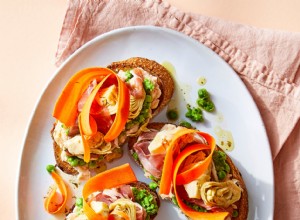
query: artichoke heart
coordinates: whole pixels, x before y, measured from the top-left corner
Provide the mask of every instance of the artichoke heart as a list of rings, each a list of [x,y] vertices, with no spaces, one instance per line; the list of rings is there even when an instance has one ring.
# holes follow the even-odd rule
[[[90,205],[91,205],[91,207],[97,214],[101,213],[102,215],[103,216],[108,217],[109,210],[108,205],[104,202],[92,201]]]
[[[103,154],[107,154],[112,152],[113,148],[112,144],[109,142],[110,143],[103,142],[100,146],[99,144],[97,148],[92,148],[90,149],[91,153],[100,154],[100,155]]]
[[[117,85],[112,85],[99,91],[98,95],[99,99],[97,100],[98,102],[101,106],[106,106],[110,114],[111,115],[116,114],[118,106],[118,100],[117,102],[118,96],[118,90],[116,86]]]
[[[200,193],[202,185],[207,182],[210,181],[211,175],[210,177],[211,167],[213,166],[209,166],[207,170],[197,179],[189,183],[184,185],[184,187],[189,197],[189,198],[193,198],[200,199],[201,197]]]
[[[201,198],[202,198],[206,205],[213,206],[217,206],[224,207],[226,208],[240,199],[242,190],[238,185],[236,185],[234,181],[228,180],[230,181],[222,182],[207,182],[202,185],[201,190]]]
[[[143,107],[144,98],[140,99],[135,99],[131,94],[130,97],[130,105],[129,114],[128,118],[131,119],[133,119],[137,117],[140,113]]]
[[[115,215],[115,219],[123,219],[123,217],[118,213],[123,213],[128,216],[128,218],[132,220],[136,220],[136,208],[134,202],[128,199],[120,198],[122,199],[119,199],[109,205],[110,214],[113,215]]]

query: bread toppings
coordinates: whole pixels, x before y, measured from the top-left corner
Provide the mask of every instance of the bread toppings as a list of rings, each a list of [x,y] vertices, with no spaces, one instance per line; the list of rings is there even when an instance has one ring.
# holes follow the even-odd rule
[[[144,132],[136,140],[129,140],[129,146],[131,153],[136,154],[135,159],[143,168],[148,177],[159,183],[159,195],[164,199],[169,199],[173,201],[178,205],[185,215],[193,219],[203,218],[204,219],[224,219],[227,217],[236,217],[239,212],[241,213],[241,218],[246,219],[248,210],[247,192],[243,181],[239,173],[228,156],[222,150],[216,146],[214,138],[206,133],[173,125],[160,123],[152,123],[148,126],[151,132]]]
[[[147,130],[146,126],[153,115],[157,114],[160,108],[167,103],[171,96],[173,91],[173,83],[169,74],[164,68],[157,63],[143,58],[131,58],[131,59],[114,63],[108,68],[97,67],[84,69],[76,73],[69,81],[63,90],[57,101],[52,115],[57,119],[52,134],[54,141],[55,152],[58,164],[64,171],[70,174],[78,174],[78,167],[99,168],[103,167],[104,161],[111,161],[122,156],[122,146],[128,137],[138,135],[143,131]],[[160,78],[166,79],[169,83],[170,88],[169,91],[161,87]],[[67,162],[71,167],[65,168]]]
[[[68,220],[107,219],[121,219],[140,220],[151,219],[157,215],[159,203],[156,193],[149,188],[146,184],[137,181],[133,172],[128,163],[123,165],[106,171],[90,179],[85,185],[83,191],[83,198],[76,199],[76,205],[72,212],[65,218]]]

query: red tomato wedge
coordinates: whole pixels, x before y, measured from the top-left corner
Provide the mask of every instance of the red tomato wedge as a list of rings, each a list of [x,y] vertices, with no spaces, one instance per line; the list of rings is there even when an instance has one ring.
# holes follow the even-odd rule
[[[89,219],[90,220],[98,220],[107,219],[107,217],[105,217],[100,214],[94,213],[96,212],[92,209],[87,201],[88,196],[93,193],[99,191],[116,187],[126,184],[132,183],[137,181],[136,177],[132,169],[128,163],[125,164],[103,172],[93,177],[87,181],[83,188],[83,209],[85,214]]]
[[[55,182],[56,186],[52,188],[50,192],[46,198],[44,202],[44,206],[46,211],[51,214],[59,213],[60,212],[64,211],[64,208],[67,200],[68,194],[67,188],[64,181],[61,176],[54,171],[52,171],[51,174],[52,178]],[[59,194],[57,191],[57,186],[60,192]]]

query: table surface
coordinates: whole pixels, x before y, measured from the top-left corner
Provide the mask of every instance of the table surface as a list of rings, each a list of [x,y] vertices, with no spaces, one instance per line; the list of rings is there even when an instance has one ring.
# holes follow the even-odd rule
[[[44,88],[56,69],[54,62],[54,58],[61,28],[67,5],[67,1],[57,0],[20,0],[8,1],[0,0],[0,27],[1,31],[0,42],[1,46],[0,55],[1,64],[0,97],[1,106],[0,111],[2,116],[0,127],[1,152],[0,167],[1,182],[0,193],[5,200],[0,207],[1,219],[16,219],[16,199],[17,177],[19,165],[19,160],[25,133],[32,113],[35,105]],[[294,0],[278,1],[280,0],[266,0],[262,1],[258,0],[212,0],[208,1],[204,0],[188,0],[184,1],[174,0],[169,0],[170,3],[183,10],[210,16],[218,17],[230,21],[266,28],[296,32],[300,32],[300,24],[299,26],[300,14],[298,10],[300,7],[300,1]]]

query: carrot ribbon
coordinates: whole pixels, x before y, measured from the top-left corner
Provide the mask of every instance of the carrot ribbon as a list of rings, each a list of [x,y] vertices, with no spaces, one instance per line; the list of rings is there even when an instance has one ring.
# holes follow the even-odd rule
[[[110,142],[118,137],[124,128],[129,115],[130,101],[129,102],[130,96],[129,91],[125,83],[118,77],[116,73],[109,69],[108,68],[97,68],[87,68],[76,73],[69,81],[60,95],[55,105],[53,116],[67,126],[73,126],[78,116],[78,124],[83,142],[84,150],[84,162],[90,162],[90,151],[87,139],[95,134],[98,130],[96,121],[92,115],[91,110],[92,104],[98,102],[94,102],[98,92],[105,86],[108,84],[117,84],[118,90],[117,110],[113,122],[108,131],[104,135],[104,139],[106,142]],[[77,104],[85,91],[86,91],[91,82],[96,79],[97,83],[98,83],[89,96],[84,104],[81,112],[79,114]]]
[[[97,82],[102,82],[103,78],[110,74],[115,73],[109,69],[104,68],[100,68],[94,67],[96,68],[88,68],[81,70],[72,76],[68,82],[65,86],[62,92],[56,102],[53,112],[53,116],[67,126],[72,126],[75,124],[78,113],[77,104],[83,94],[87,89],[90,84],[95,78]]]
[[[67,188],[64,181],[61,176],[54,171],[52,171],[51,174],[52,178],[55,182],[56,183],[55,187],[51,188],[51,190],[46,198],[44,202],[44,206],[46,211],[51,214],[54,214],[59,212],[63,210],[64,212],[64,209],[67,199],[68,194],[67,189]],[[60,192],[59,194],[57,191],[57,186]]]
[[[166,155],[163,168],[160,186],[159,194],[169,195],[173,184],[174,193],[179,206],[183,213],[192,219],[206,219],[211,220],[215,219],[218,220],[225,219],[229,212],[217,212],[211,213],[199,212],[194,210],[189,207],[182,201],[180,196],[177,190],[177,185],[183,185],[195,180],[207,170],[211,162],[213,153],[215,148],[215,141],[213,137],[208,134],[189,129],[185,129],[177,132],[174,136],[172,141],[167,149]],[[183,152],[179,152],[181,147],[180,144],[184,143],[184,136],[193,133],[197,133],[206,139],[207,144],[193,144],[184,148]],[[190,156],[194,153],[198,152],[203,150],[210,150],[210,153],[204,160],[195,162],[195,163],[189,165],[187,169],[185,169],[182,166],[184,161]],[[184,170],[181,173],[180,170]]]
[[[184,128],[175,133],[171,142],[168,146],[166,150],[166,155],[164,161],[162,172],[161,181],[160,180],[159,194],[167,195],[170,193],[171,189],[172,177],[173,157],[173,153],[178,150],[178,142],[182,136],[196,132],[193,130]]]
[[[132,183],[137,181],[136,177],[132,169],[128,163],[125,164],[117,167],[116,167],[98,174],[87,181],[83,188],[83,210],[85,214],[89,219],[90,220],[103,220],[108,218],[101,215],[102,214],[97,214],[90,206],[88,201],[87,203],[88,196],[95,192],[120,186],[126,184]]]

